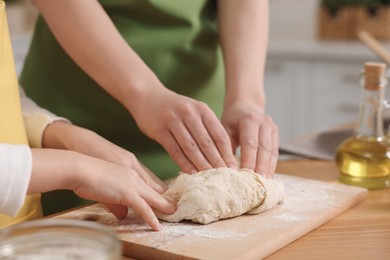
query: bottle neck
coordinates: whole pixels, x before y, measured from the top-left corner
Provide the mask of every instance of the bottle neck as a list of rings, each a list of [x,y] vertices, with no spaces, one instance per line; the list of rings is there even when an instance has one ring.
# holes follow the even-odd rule
[[[359,137],[364,138],[372,139],[374,138],[378,140],[384,138],[383,127],[383,118],[382,116],[383,112],[384,90],[384,83],[381,87],[375,90],[364,88],[362,95],[362,99],[361,103],[360,112],[359,123],[357,133]]]

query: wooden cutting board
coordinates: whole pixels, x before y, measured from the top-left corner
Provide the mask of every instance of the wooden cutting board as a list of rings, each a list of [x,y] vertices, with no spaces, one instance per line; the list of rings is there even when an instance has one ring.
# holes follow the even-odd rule
[[[174,223],[162,222],[163,230],[159,232],[154,232],[140,219],[130,211],[128,217],[123,220],[118,220],[104,209],[100,204],[96,204],[57,216],[59,218],[68,218],[92,220],[109,226],[115,230],[123,242],[125,255],[131,257],[139,259],[259,259],[263,258],[295,240],[338,215],[354,205],[365,199],[368,194],[366,189],[334,183],[330,183],[280,174],[275,175],[285,182],[285,199],[283,203],[268,211],[257,215],[246,215],[216,222],[206,225],[195,224],[190,222]]]

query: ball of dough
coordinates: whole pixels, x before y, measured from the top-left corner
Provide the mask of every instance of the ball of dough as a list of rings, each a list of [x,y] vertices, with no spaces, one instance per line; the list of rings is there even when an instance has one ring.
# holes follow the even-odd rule
[[[178,222],[182,220],[190,220],[198,223],[207,224],[222,219],[229,218],[241,215],[245,213],[252,214],[257,214],[273,207],[284,199],[284,186],[282,182],[278,180],[267,179],[247,169],[236,170],[229,168],[218,168],[203,171],[192,175],[184,173],[180,174],[171,184],[168,189],[163,195],[167,199],[177,204],[177,211],[171,215],[162,214],[157,212],[157,216],[161,219],[170,222]]]

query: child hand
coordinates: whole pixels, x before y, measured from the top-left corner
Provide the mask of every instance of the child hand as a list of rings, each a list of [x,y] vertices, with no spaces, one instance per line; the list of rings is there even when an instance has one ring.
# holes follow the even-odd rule
[[[168,214],[173,214],[176,210],[175,206],[162,197],[157,191],[153,189],[153,185],[149,185],[141,176],[145,176],[128,167],[92,158],[94,162],[82,167],[90,170],[82,172],[85,174],[78,174],[76,178],[79,181],[71,188],[77,195],[83,198],[98,201],[106,204],[107,208],[118,218],[122,218],[127,216],[127,207],[131,207],[136,213],[156,231],[161,229],[159,222],[152,209],[153,208]]]
[[[97,201],[106,204],[108,208],[115,216],[124,218],[127,214],[127,207],[130,207],[156,231],[161,229],[159,222],[152,209],[153,208],[167,214],[172,214],[176,211],[175,206],[168,201],[157,191],[146,180],[141,177],[147,175],[146,173],[142,174],[127,166],[113,163],[71,151],[48,149],[32,149],[33,163],[32,173],[28,191],[29,194],[44,192],[60,189],[66,189],[74,191],[79,196],[85,199]]]

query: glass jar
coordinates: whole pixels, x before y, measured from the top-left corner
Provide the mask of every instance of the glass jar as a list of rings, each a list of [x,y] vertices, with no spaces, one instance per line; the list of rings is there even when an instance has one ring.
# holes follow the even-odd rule
[[[102,260],[111,259],[115,260],[121,258],[121,242],[117,237],[115,232],[107,227],[97,223],[78,220],[62,219],[47,219],[43,220],[36,220],[19,224],[0,230],[0,259],[21,259],[25,260],[36,259],[42,260],[49,259],[53,260],[72,259],[87,259]]]

